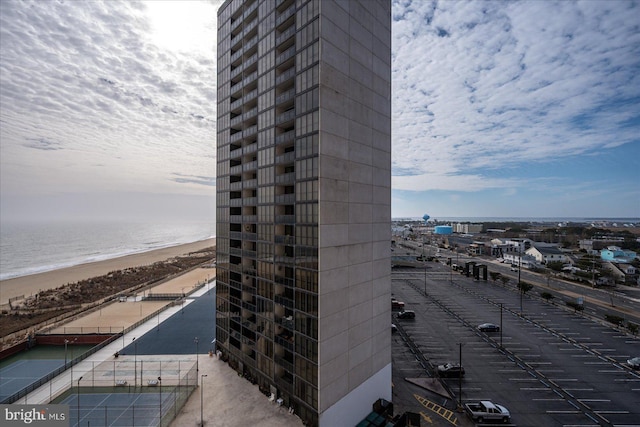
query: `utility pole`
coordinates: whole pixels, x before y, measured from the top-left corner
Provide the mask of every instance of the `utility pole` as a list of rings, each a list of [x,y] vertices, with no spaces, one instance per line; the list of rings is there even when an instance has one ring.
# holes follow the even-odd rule
[[[200,386],[201,390],[200,397],[200,404],[201,420],[200,425],[201,427],[204,426],[203,413],[203,395],[204,381],[204,377],[207,377],[207,374],[202,374],[201,377]]]
[[[462,390],[462,343],[459,343],[459,363],[460,367],[459,374],[459,385],[458,404],[460,409],[462,409],[462,394],[461,396]]]
[[[524,239],[520,242],[519,249],[519,258],[518,279],[518,288],[520,292],[520,312],[522,316],[523,310],[523,294],[521,284],[521,279],[522,257],[522,247],[524,243]]]

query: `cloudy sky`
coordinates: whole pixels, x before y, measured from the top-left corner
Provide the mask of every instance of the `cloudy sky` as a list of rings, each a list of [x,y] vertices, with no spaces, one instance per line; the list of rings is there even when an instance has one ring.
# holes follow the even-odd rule
[[[480,217],[640,217],[640,5],[630,1],[535,1],[521,2],[393,0],[393,216]],[[221,2],[178,1],[130,2],[1,0],[0,5],[0,204],[2,220],[36,217],[156,217],[198,219],[213,218],[215,199],[215,78],[216,10]]]

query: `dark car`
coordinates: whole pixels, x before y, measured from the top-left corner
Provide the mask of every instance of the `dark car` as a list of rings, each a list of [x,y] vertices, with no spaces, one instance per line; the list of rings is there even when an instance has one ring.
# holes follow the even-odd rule
[[[411,310],[403,310],[396,315],[398,319],[414,319],[415,317],[415,312]]]
[[[500,331],[500,327],[497,325],[490,323],[483,323],[478,326],[477,329],[482,332],[496,332]]]
[[[640,357],[635,357],[627,360],[627,364],[633,369],[640,369]]]
[[[465,372],[464,368],[457,364],[446,363],[446,364],[437,366],[437,372],[440,377],[458,378],[464,376]]]

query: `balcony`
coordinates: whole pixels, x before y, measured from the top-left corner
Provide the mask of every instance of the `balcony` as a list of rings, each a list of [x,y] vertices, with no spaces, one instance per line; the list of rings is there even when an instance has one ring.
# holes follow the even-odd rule
[[[291,37],[296,33],[296,27],[297,26],[293,25],[292,26],[288,28],[283,32],[276,37],[276,45],[280,45]]]
[[[230,110],[235,110],[239,108],[242,104],[243,102],[242,98],[240,98],[230,103]]]
[[[254,36],[254,37],[247,41],[244,46],[244,51],[248,53],[251,48],[256,45],[258,41],[258,37],[256,36]],[[247,66],[246,59],[245,61],[245,67]],[[257,58],[257,53],[253,56],[256,56]]]
[[[295,286],[295,279],[286,277],[279,276],[275,276],[275,277],[274,281],[279,284],[292,287]]]
[[[239,65],[241,66],[236,66],[235,68],[231,70],[230,77],[232,79],[233,79],[239,75],[242,71],[243,70],[243,66]]]
[[[285,194],[277,195],[275,197],[275,203],[281,205],[291,205],[295,203],[295,196],[294,192],[289,194]]]
[[[258,93],[257,89],[255,89],[247,93],[243,96],[244,103],[247,103],[252,100],[256,98]]]
[[[242,56],[243,50],[242,48],[241,48],[234,52],[233,52],[230,58],[230,63],[234,63],[236,61]]]
[[[257,161],[252,161],[242,165],[242,168],[243,172],[247,172],[256,170],[258,165],[257,166]]]
[[[240,234],[243,240],[252,241],[256,241],[257,239],[257,233],[245,232]]]
[[[241,251],[241,256],[242,256],[246,258],[251,258],[255,259],[257,254],[255,250],[249,250],[245,249]]]
[[[278,224],[295,224],[295,215],[276,215],[275,218],[275,223]]]
[[[285,132],[276,136],[276,144],[288,143],[293,141],[295,137],[295,130],[290,130],[292,131]],[[231,138],[233,138],[234,135],[233,134]]]
[[[279,85],[284,82],[294,77],[296,73],[295,66],[293,66],[277,76],[276,77],[276,85]]]
[[[249,75],[244,78],[243,81],[245,85],[248,85],[257,79],[257,71]]]
[[[284,62],[288,59],[292,57],[296,54],[296,47],[292,46],[277,56],[276,61],[276,65],[282,64]]]
[[[243,36],[244,36],[248,35],[251,31],[257,27],[258,21],[257,19],[253,19],[248,25],[247,24],[243,30]]]
[[[289,172],[291,173],[286,173],[281,175],[277,175],[276,178],[276,184],[282,185],[283,184],[290,184],[295,183],[295,172]]]
[[[256,306],[255,304],[248,301],[243,301],[242,303],[242,307],[246,309],[252,311],[250,312],[255,312],[256,310]]]
[[[257,132],[257,125],[255,125],[245,129],[242,133],[244,137],[247,137],[255,135]]]
[[[245,154],[250,154],[256,152],[258,144],[257,143],[253,143],[248,145],[247,145],[242,148],[242,153]]]
[[[294,307],[294,302],[292,299],[288,298],[283,295],[275,295],[273,300],[277,303],[282,305],[288,308],[293,309]]]
[[[257,203],[257,197],[247,197],[242,199],[242,205],[245,206],[255,206]]]
[[[247,8],[243,13],[243,17],[246,18],[254,11],[257,9],[258,5],[258,1],[255,1],[252,5]]]
[[[257,107],[255,107],[246,112],[242,115],[244,121],[256,116],[257,114]]]
[[[278,389],[290,395],[293,393],[293,383],[292,385],[293,379],[290,373],[288,376],[286,373],[284,376],[280,378],[276,378],[276,385]]]
[[[295,160],[295,152],[291,151],[283,154],[277,155],[275,160],[277,165],[284,165],[293,163]]]
[[[285,22],[288,18],[292,17],[295,13],[295,4],[292,4],[291,6],[286,9],[280,14],[277,16],[276,21],[276,26],[278,26]]]
[[[243,138],[243,134],[242,132],[238,132],[230,136],[229,141],[231,143],[236,142],[242,139]]]
[[[231,127],[232,126],[237,126],[242,123],[243,119],[243,118],[242,114],[231,119],[229,123]]]
[[[284,92],[278,96],[277,96],[275,101],[276,105],[278,105],[291,100],[294,99],[295,95],[295,87]]]
[[[243,185],[242,187],[246,189],[253,189],[257,187],[257,179],[249,179],[251,180],[247,180],[243,181]],[[254,222],[256,221],[251,221]]]
[[[287,235],[276,235],[275,238],[275,243],[278,244],[294,245],[295,243],[295,236]]]
[[[296,113],[294,108],[290,108],[292,109],[288,110],[281,114],[276,117],[276,125],[280,125],[283,123],[291,121],[295,118]]]
[[[274,361],[284,368],[287,371],[293,373],[295,372],[293,361],[290,361],[280,356],[274,356]]]
[[[280,335],[275,336],[275,342],[283,347],[288,350],[293,352],[294,350],[294,341],[293,336],[282,336],[282,334]]]

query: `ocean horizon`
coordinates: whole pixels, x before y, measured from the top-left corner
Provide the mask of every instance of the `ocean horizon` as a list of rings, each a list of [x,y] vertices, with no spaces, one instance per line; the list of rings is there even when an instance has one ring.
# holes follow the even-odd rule
[[[0,281],[92,262],[105,260],[172,246],[200,241],[215,237],[215,223],[203,222],[98,222],[56,221],[52,222],[2,222],[0,229]]]
[[[609,223],[630,224],[640,225],[640,218],[636,217],[462,217],[444,216],[442,217],[430,217],[428,221],[449,222],[474,222],[478,223],[487,222],[510,222],[553,223]],[[423,217],[394,217],[391,221],[423,221]]]

